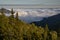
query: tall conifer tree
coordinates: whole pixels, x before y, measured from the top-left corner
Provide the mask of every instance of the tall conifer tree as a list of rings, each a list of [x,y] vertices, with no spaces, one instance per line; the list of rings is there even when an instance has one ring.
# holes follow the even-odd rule
[[[11,17],[14,18],[14,12],[12,7],[11,12]]]
[[[16,14],[16,18],[18,21],[18,11]]]

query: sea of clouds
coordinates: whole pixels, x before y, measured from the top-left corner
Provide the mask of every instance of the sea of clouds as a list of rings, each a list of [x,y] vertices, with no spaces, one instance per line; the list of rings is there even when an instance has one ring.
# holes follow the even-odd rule
[[[19,19],[21,19],[21,20],[26,22],[29,23],[35,21],[40,21],[44,19],[42,18],[48,18],[48,17],[56,15],[60,13],[60,9],[14,9],[15,13],[14,14],[15,17],[17,12],[18,12]],[[6,14],[8,16],[12,14]],[[10,10],[10,9],[9,8],[9,10]]]

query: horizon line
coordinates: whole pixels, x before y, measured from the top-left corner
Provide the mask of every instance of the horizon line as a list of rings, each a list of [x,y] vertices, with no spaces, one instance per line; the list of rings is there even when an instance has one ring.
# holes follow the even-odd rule
[[[52,5],[40,4],[0,4],[0,6],[60,6],[60,5]]]
[[[30,5],[26,4],[0,4],[0,7],[12,8],[60,8],[60,5],[49,5],[37,4],[31,4],[33,5],[29,4]]]

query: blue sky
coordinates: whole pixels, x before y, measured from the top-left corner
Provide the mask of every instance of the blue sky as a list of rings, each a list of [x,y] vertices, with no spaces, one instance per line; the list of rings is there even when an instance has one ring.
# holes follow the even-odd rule
[[[0,4],[29,4],[27,5],[32,4],[36,4],[47,5],[60,5],[60,0],[0,0]]]

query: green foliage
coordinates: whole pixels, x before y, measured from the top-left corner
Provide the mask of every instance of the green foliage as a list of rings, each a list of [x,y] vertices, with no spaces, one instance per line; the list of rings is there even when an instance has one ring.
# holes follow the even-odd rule
[[[57,40],[57,32],[56,31],[52,31],[50,32],[52,40]]]
[[[48,36],[48,29],[49,31],[48,26],[46,23],[46,26],[44,30],[44,40],[45,40],[49,39],[47,38]]]
[[[13,9],[11,11],[12,16],[9,17],[6,17],[6,16],[0,15],[0,40],[49,40],[52,39],[52,40],[57,40],[57,32],[53,31],[50,32],[50,30],[48,28],[47,24],[46,27],[44,28],[40,26],[40,27],[35,26],[35,24],[27,24],[28,23],[22,22],[21,20],[18,19],[18,13],[16,14],[16,18],[13,17],[13,14],[15,14],[13,13]],[[18,20],[17,19],[18,19]],[[51,37],[51,38],[50,38]]]

